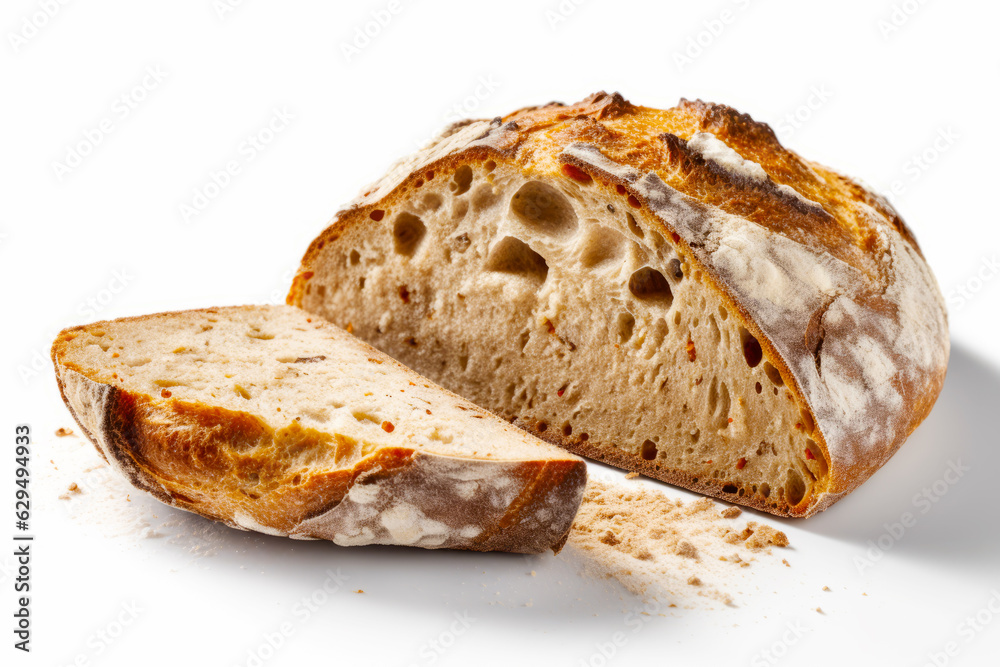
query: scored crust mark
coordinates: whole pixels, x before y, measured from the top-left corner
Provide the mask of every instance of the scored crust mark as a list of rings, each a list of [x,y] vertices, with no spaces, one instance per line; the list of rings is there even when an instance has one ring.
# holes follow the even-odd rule
[[[583,493],[586,477],[584,462],[529,436],[429,382],[342,331],[288,307],[248,307],[165,314],[99,323],[62,332],[52,348],[62,396],[83,430],[106,459],[135,486],[170,504],[237,527],[271,534],[330,539],[340,544],[404,544],[426,547],[535,553],[562,546]],[[449,488],[453,497],[441,501]]]
[[[664,111],[633,106],[619,96],[600,93],[577,104],[527,108],[495,121],[475,123],[403,161],[335,221],[308,249],[288,302],[354,328],[356,334],[446,385],[552,442],[659,478],[781,514],[804,516],[826,507],[875,472],[926,415],[943,383],[948,347],[943,301],[911,235],[888,204],[848,179],[783,149],[768,126],[724,106],[688,101]],[[380,232],[364,218],[369,208],[417,211],[414,187],[428,170],[470,184],[460,194],[440,192],[442,214],[424,214],[427,237],[416,264],[437,279],[418,288],[427,300],[415,308],[380,302],[396,264],[376,256],[371,265],[342,270],[339,257],[344,248],[375,244]],[[342,287],[366,280],[364,308]],[[618,398],[618,412],[599,413],[609,391]],[[461,252],[437,252],[457,238],[463,239]],[[417,350],[400,342],[415,338],[429,343]],[[310,283],[324,288],[324,298],[308,293]],[[722,371],[718,360],[740,359]],[[764,423],[773,414],[781,428]]]

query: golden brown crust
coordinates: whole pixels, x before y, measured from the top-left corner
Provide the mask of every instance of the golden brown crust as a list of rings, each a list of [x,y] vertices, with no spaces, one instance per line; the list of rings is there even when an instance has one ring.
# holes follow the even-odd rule
[[[863,482],[891,457],[930,411],[944,383],[948,351],[946,317],[940,293],[909,229],[886,201],[850,179],[783,148],[769,127],[727,106],[686,100],[667,111],[635,106],[616,94],[598,93],[573,106],[557,103],[523,109],[488,123],[473,124],[478,134],[469,141],[435,144],[370,188],[309,246],[286,302],[300,306],[320,250],[354,225],[363,225],[404,201],[420,182],[469,162],[502,161],[529,173],[564,178],[566,164],[581,170],[611,197],[624,198],[649,225],[659,228],[688,262],[707,276],[706,283],[729,303],[743,325],[760,341],[765,357],[776,367],[798,403],[830,471],[826,483],[820,483],[795,506],[769,504],[759,509],[790,516],[807,516],[825,508]],[[719,247],[719,229],[736,221],[772,241],[780,270],[790,253],[820,263],[839,290],[815,293],[804,314],[764,314],[741,279],[712,252]],[[737,498],[677,471],[665,471],[631,456],[602,453],[579,439],[535,432],[538,436],[577,452],[738,503],[756,506],[750,498]],[[702,133],[709,133],[765,173],[728,167],[691,144]]]
[[[211,405],[155,397],[126,390],[99,379],[100,369],[84,369],[69,359],[68,344],[83,331],[100,329],[100,323],[63,330],[54,342],[51,353],[61,396],[81,429],[109,464],[133,485],[165,503],[238,528],[301,538],[329,539],[341,543],[403,544],[379,524],[380,517],[357,503],[346,502],[357,485],[381,491],[380,505],[384,510],[405,505],[412,513],[441,523],[475,528],[473,532],[451,533],[437,544],[411,542],[417,546],[525,553],[559,550],[565,543],[586,482],[586,464],[581,460],[544,458],[507,461],[453,457],[402,447],[381,447],[349,469],[331,469],[321,464],[307,471],[289,466],[288,451],[335,449],[341,436],[299,426],[297,422],[276,431],[256,416]],[[508,503],[487,503],[481,496],[456,497],[445,484],[456,479],[477,481],[484,486],[494,483],[517,491]],[[343,530],[368,530],[372,539],[352,542]],[[374,349],[370,353],[380,361],[403,367]],[[469,404],[468,411],[488,414]],[[541,514],[550,520],[539,522],[533,518]],[[252,478],[254,492],[245,490]]]

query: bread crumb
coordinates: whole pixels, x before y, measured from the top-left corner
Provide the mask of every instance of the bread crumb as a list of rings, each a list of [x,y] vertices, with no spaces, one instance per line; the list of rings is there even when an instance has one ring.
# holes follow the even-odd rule
[[[787,547],[789,543],[787,536],[784,533],[766,525],[755,526],[755,530],[745,543],[748,548],[754,551],[759,551],[764,549],[771,545],[779,547]]]
[[[818,613],[826,615],[825,614],[821,607],[818,607],[814,610]]]
[[[54,432],[57,437],[63,437],[70,436],[74,434],[73,430],[63,427],[61,427]]]
[[[72,482],[67,488],[68,491],[72,493],[80,493],[82,492],[76,482]]]
[[[750,567],[754,553],[745,542],[756,534],[770,543],[773,529],[750,521],[742,530],[733,530],[731,520],[722,516],[725,508],[706,498],[685,502],[670,497],[654,489],[639,485],[612,483],[591,479],[585,490],[584,499],[570,533],[565,553],[582,559],[584,572],[598,578],[614,578],[632,592],[645,597],[675,599],[683,595],[694,601],[702,599],[733,605],[733,596],[720,588],[738,569],[729,566]]]
[[[734,506],[730,506],[725,509],[721,512],[721,517],[728,519],[734,519],[738,517],[742,514],[742,510],[738,507]]]
[[[358,589],[354,591],[354,593],[359,594],[363,594],[366,592],[362,589]]]
[[[640,473],[633,471],[625,475],[626,480],[627,479],[635,479],[633,478],[639,477]]]
[[[783,559],[782,558],[782,562],[786,567],[790,567],[790,565],[787,560]]]
[[[830,591],[831,589],[827,586],[823,586],[822,590],[825,591]]]
[[[536,576],[536,571],[532,570],[529,575],[533,577]]]
[[[698,559],[698,553],[696,548],[689,542],[685,540],[681,540],[675,547],[675,553],[684,557],[694,559]]]

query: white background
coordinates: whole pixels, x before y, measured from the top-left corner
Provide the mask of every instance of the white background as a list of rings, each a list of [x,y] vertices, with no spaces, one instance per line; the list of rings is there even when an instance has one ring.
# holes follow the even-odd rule
[[[3,664],[246,664],[286,622],[292,631],[262,664],[634,664],[786,664],[993,665],[1000,650],[1000,596],[1000,521],[996,504],[1000,380],[997,176],[1000,49],[996,33],[1000,5],[983,1],[847,0],[820,3],[791,0],[680,2],[626,0],[325,2],[167,2],[6,0],[0,13],[0,263],[3,291],[2,459],[0,540],[10,540],[14,423],[30,423],[36,432],[33,588],[34,651],[27,656],[11,649],[14,600],[10,550],[2,546],[0,605]],[[824,514],[803,522],[780,522],[791,538],[790,569],[762,563],[741,573],[735,608],[663,608],[636,627],[631,622],[642,601],[608,583],[581,577],[567,560],[298,543],[220,529],[138,497],[110,499],[122,516],[100,518],[56,497],[97,458],[81,444],[51,434],[72,421],[59,400],[47,358],[49,343],[60,328],[96,319],[191,307],[282,301],[298,258],[336,210],[395,159],[459,116],[490,117],[554,99],[571,102],[604,88],[645,106],[670,107],[682,96],[726,103],[774,126],[788,147],[886,190],[914,231],[949,300],[953,347],[947,385],[932,415],[890,463],[857,492]],[[181,213],[231,160],[240,171],[194,216]],[[305,618],[299,601],[322,589],[328,568],[350,578]],[[245,142],[270,124],[276,111],[293,116],[253,157]],[[391,7],[397,11],[352,53],[358,30]],[[898,539],[886,531],[908,511],[917,519]],[[879,538],[889,549],[869,567],[858,566]],[[953,485],[942,481],[951,461],[971,468]],[[914,500],[936,482],[947,491],[933,504]],[[109,527],[152,524],[159,539]],[[627,637],[608,659],[601,652],[618,631]],[[94,640],[99,630],[117,635],[110,643]],[[133,621],[122,605],[140,607]]]

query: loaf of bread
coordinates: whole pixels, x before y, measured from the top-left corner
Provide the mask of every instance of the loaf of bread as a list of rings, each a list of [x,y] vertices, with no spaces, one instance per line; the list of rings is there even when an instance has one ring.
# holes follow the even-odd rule
[[[165,503],[241,528],[276,535],[331,540],[342,545],[385,544],[534,553],[562,547],[580,503],[586,479],[586,464],[575,456],[535,438],[424,379],[346,332],[292,307],[224,308],[163,314],[98,323],[64,330],[51,349],[62,395],[81,428],[113,468],[137,486]]]
[[[910,231],[889,204],[857,182],[783,148],[769,127],[725,106],[685,101],[667,111],[634,106],[616,94],[599,93],[575,105],[552,104],[520,110],[502,118],[458,124],[368,188],[308,247],[287,302],[329,319],[445,387],[567,450],[716,497],[781,515],[806,516],[825,508],[855,488],[882,466],[931,410],[944,381],[949,349],[945,307],[938,286]]]

